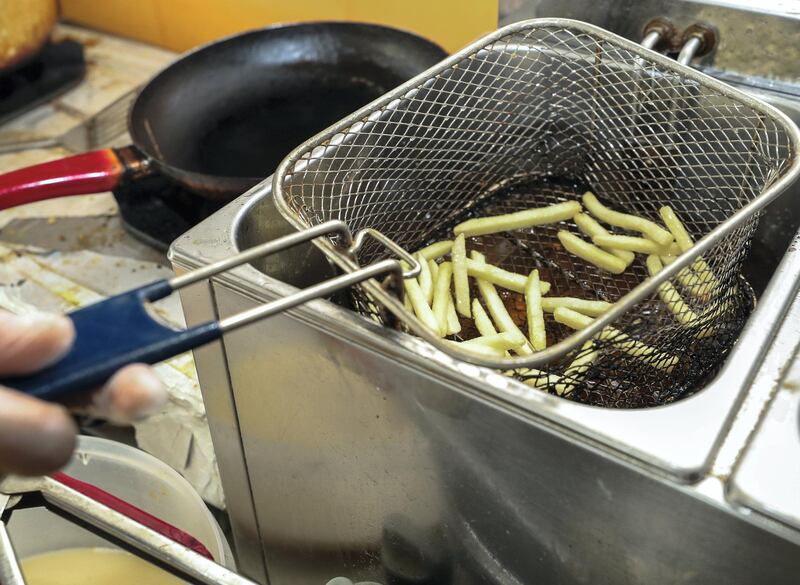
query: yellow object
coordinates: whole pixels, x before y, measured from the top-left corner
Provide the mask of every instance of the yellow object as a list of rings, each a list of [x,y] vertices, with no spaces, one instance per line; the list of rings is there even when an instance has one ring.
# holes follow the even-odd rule
[[[578,228],[591,239],[600,235],[613,235],[602,226],[593,218],[587,214],[583,213],[579,213],[573,219]],[[618,250],[609,248],[604,250],[623,260],[628,266],[634,261],[635,257],[633,252],[625,250]]]
[[[474,257],[466,260],[468,275],[477,279],[483,279],[495,285],[523,294],[528,278],[524,275],[510,272],[498,267],[485,263],[485,261],[477,261]],[[540,286],[541,294],[547,294],[551,287],[550,283],[545,281],[540,281]]]
[[[605,327],[597,337],[601,340],[613,340],[615,346],[634,358],[639,358],[650,365],[671,372],[679,360],[677,356],[671,356],[661,352],[650,346],[631,338],[626,334],[612,327]],[[595,319],[564,307],[557,307],[553,314],[556,321],[574,329],[579,330],[589,326]]]
[[[417,317],[428,327],[438,334],[439,332],[439,323],[434,316],[430,306],[428,304],[416,278],[409,278],[404,280],[405,293],[409,300]],[[408,265],[403,261],[404,270],[408,270]]]
[[[658,292],[660,297],[681,324],[685,326],[694,326],[698,321],[698,317],[691,308],[687,305],[671,282],[667,281],[660,284],[658,288]],[[659,257],[655,255],[649,255],[646,261],[646,265],[650,276],[655,276],[663,269],[663,265]]]
[[[453,240],[446,240],[444,241],[437,242],[419,250],[417,254],[428,260],[434,260],[451,252],[453,244]]]
[[[510,349],[514,349],[526,343],[526,339],[518,332],[513,332],[509,331],[495,334],[490,336],[483,336],[474,338],[461,343],[462,347],[484,346],[499,350],[505,351]]]
[[[660,213],[667,227],[675,238],[681,252],[686,252],[694,246],[694,242],[678,217],[670,207],[665,206],[660,209]],[[707,287],[716,287],[717,283],[714,275],[709,266],[701,256],[693,263],[692,268],[699,278],[704,282]]]
[[[451,295],[448,305],[447,312],[447,335],[454,335],[460,333],[462,328],[457,313],[455,309],[455,305]]]
[[[541,300],[540,285],[538,270],[534,269],[531,273],[525,288],[525,295],[527,316],[529,332],[529,339],[535,350],[543,350],[546,346],[546,332]]]
[[[594,348],[594,342],[589,340],[582,345],[578,356],[571,363],[562,376],[562,380],[567,380],[566,382],[560,381],[555,384],[555,390],[557,395],[562,396],[571,394],[576,386],[580,383],[582,379],[598,357],[598,353]]]
[[[616,274],[620,274],[624,272],[627,267],[625,261],[569,232],[561,229],[557,234],[557,236],[563,247],[569,252],[603,270]]]
[[[612,308],[612,304],[604,301],[588,300],[571,297],[545,297],[541,299],[542,309],[547,312],[553,313],[557,307],[561,307],[568,308],[582,314],[595,317],[603,314]]]
[[[23,60],[38,50],[45,42],[49,36],[57,18],[57,7],[54,0],[0,0],[0,68],[12,66]]]
[[[181,52],[229,34],[279,23],[319,20],[350,20],[383,24],[411,31],[435,41],[451,53],[486,33],[497,28],[498,0],[405,0],[399,3],[380,0],[298,0],[291,2],[276,0],[137,0],[133,3],[129,0],[61,0],[61,12],[65,19],[94,28],[130,37]]]
[[[430,268],[426,260],[420,255],[416,255],[420,265],[420,273],[418,280],[421,289],[425,297],[426,302],[431,305],[433,301],[433,294],[434,282]]]
[[[21,561],[21,566],[27,585],[180,585],[184,582],[161,569],[125,551],[102,548],[74,548],[40,554]]]
[[[469,219],[457,225],[453,229],[455,234],[470,237],[490,234],[505,231],[509,231],[554,223],[572,218],[581,212],[581,204],[575,201],[568,201],[540,208],[536,208],[502,215]]]
[[[660,246],[655,242],[646,238],[622,235],[610,235],[596,235],[592,240],[595,244],[603,248],[610,248],[635,252],[643,254],[670,254],[674,252],[680,254],[680,250],[674,242],[667,246]],[[671,246],[675,246],[674,250]]]
[[[450,291],[452,276],[452,264],[449,262],[445,262],[440,265],[436,282],[434,286],[433,303],[432,309],[434,317],[438,323],[440,336],[446,336],[449,327],[447,315],[449,306],[452,301],[452,297]]]
[[[509,332],[515,335],[522,336],[522,332],[518,328],[509,314],[502,300],[498,294],[493,284],[484,280],[478,279],[477,284],[481,295],[488,308],[494,322],[500,332]],[[533,353],[532,347],[526,342],[513,350],[520,355],[529,355]]]
[[[590,213],[605,223],[622,228],[640,232],[648,238],[662,246],[667,246],[673,241],[673,235],[668,231],[651,221],[634,215],[618,212],[611,209],[599,202],[594,194],[590,192],[585,192],[582,199],[584,205]]]
[[[470,301],[470,290],[466,265],[467,257],[466,259],[465,236],[459,233],[455,240],[451,252],[455,293],[455,301],[457,312],[466,318],[471,318]]]

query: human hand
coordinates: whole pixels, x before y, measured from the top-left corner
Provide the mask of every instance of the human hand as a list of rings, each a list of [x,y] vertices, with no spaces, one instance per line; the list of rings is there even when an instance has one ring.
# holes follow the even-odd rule
[[[75,447],[77,428],[66,406],[44,402],[0,385],[0,474],[41,475],[55,471],[67,462]],[[0,376],[4,377],[31,373],[55,362],[66,353],[74,340],[75,332],[71,321],[66,317],[48,314],[17,316],[0,310]],[[149,367],[135,363],[118,371],[104,387],[69,403],[71,410],[121,423],[142,418],[158,412],[166,401],[167,396],[159,380]]]

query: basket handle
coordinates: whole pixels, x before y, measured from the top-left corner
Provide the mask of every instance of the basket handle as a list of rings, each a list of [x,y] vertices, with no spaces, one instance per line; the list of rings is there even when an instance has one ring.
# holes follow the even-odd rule
[[[69,397],[101,386],[122,367],[134,363],[154,364],[201,346],[219,338],[225,333],[367,280],[392,273],[395,283],[420,271],[418,262],[395,243],[376,232],[364,230],[353,239],[344,222],[334,220],[252,248],[230,258],[168,280],[160,280],[110,298],[68,314],[76,330],[75,342],[67,355],[52,365],[33,374],[2,379],[0,384],[47,401],[63,401]],[[339,233],[348,244],[347,253],[354,255],[367,236],[376,238],[413,267],[405,273],[398,259],[387,259],[336,277],[290,295],[218,321],[211,321],[183,330],[174,330],[154,320],[147,310],[146,304],[161,299],[186,286],[211,277],[257,258],[268,255],[333,232]]]

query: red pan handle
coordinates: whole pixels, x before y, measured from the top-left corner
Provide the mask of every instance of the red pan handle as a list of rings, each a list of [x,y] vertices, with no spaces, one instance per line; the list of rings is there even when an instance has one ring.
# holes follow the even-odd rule
[[[176,527],[123,500],[96,486],[77,479],[62,472],[56,472],[50,476],[60,483],[81,493],[131,519],[190,549],[199,554],[213,560],[211,553],[201,542],[192,536]]]
[[[132,147],[120,149],[108,149],[93,151],[24,168],[0,175],[0,210],[39,201],[65,196],[103,192],[115,188],[134,171],[140,172],[146,169],[148,161]]]

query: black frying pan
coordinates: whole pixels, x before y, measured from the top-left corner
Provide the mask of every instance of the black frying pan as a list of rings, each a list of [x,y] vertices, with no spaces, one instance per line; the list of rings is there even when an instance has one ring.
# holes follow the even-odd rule
[[[199,195],[216,200],[230,200],[270,174],[291,149],[338,120],[443,59],[447,55],[438,45],[410,33],[377,25],[342,22],[322,22],[271,27],[229,37],[190,52],[155,76],[139,94],[130,112],[129,129],[133,146],[89,152],[0,175],[0,209],[61,196],[107,191],[124,181],[156,172],[170,176]]]

